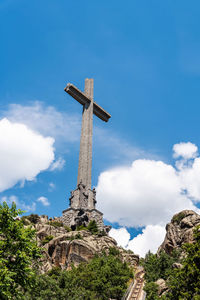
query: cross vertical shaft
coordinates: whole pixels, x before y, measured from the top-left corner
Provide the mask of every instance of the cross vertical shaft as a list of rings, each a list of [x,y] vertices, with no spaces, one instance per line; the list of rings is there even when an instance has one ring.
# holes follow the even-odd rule
[[[92,159],[92,140],[93,118],[93,79],[86,79],[85,82],[85,88],[84,93],[91,101],[83,106],[82,121],[81,135],[80,148],[79,157],[78,178],[77,183],[78,185],[81,181],[87,188],[91,189],[91,181]]]

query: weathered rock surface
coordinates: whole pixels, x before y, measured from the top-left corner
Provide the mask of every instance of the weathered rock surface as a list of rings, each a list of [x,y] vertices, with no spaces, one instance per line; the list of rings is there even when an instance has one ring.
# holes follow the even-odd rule
[[[70,269],[72,264],[77,265],[81,262],[87,262],[97,254],[101,254],[104,250],[107,254],[109,252],[109,248],[115,248],[119,250],[122,261],[129,263],[132,267],[138,265],[139,260],[139,256],[129,252],[120,247],[117,246],[117,242],[112,238],[107,235],[103,236],[93,235],[89,231],[85,230],[77,231],[72,231],[68,232],[64,227],[55,227],[49,224],[48,223],[48,219],[44,218],[39,220],[34,226],[36,230],[37,235],[37,239],[38,245],[42,247],[44,251],[44,255],[42,259],[42,264],[41,271],[45,272],[56,266],[60,267],[63,269]],[[54,237],[50,241],[43,245],[44,240],[50,236]]]
[[[158,286],[158,294],[159,296],[163,295],[167,292],[168,288],[166,284],[166,281],[163,279],[161,278],[159,279],[155,282]]]
[[[200,215],[191,210],[185,210],[173,216],[171,222],[166,225],[166,235],[164,241],[158,250],[158,254],[161,250],[163,250],[170,255],[174,248],[179,248],[185,243],[192,243],[193,241],[193,232],[194,228],[198,225],[200,225]]]

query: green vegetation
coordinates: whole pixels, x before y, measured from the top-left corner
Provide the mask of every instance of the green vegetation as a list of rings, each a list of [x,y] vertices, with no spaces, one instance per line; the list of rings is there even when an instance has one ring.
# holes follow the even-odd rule
[[[156,283],[152,282],[147,282],[145,285],[144,291],[145,290],[147,294],[147,295],[146,299],[149,300],[159,300],[160,298],[158,296],[158,285]]]
[[[63,226],[66,231],[69,232],[73,230],[69,227],[65,225]]]
[[[180,213],[176,215],[172,218],[172,222],[174,223],[177,222],[175,223],[180,224],[181,220],[185,217],[185,214],[182,212],[180,212]]]
[[[179,253],[178,251],[174,251],[171,256],[170,256],[163,251],[161,251],[159,255],[155,254],[152,254],[150,251],[145,257],[145,259],[141,260],[141,264],[143,265],[145,272],[145,278],[146,282],[144,290],[148,293],[146,299],[149,300],[157,300],[158,298],[157,292],[158,290],[158,286],[154,282],[161,278],[165,280],[167,279],[171,272],[173,263],[178,261]]]
[[[84,230],[88,230],[88,228],[86,226],[82,225],[78,226],[77,226],[76,230],[79,231]]]
[[[70,241],[77,239],[83,239],[82,235],[80,233],[76,233],[78,234],[74,235],[64,238],[67,240],[72,240]]]
[[[172,255],[173,256],[170,256],[163,251],[161,251],[159,255],[155,254],[153,254],[150,252],[146,255],[144,260],[140,263],[144,266],[145,274],[145,280],[148,282],[154,282],[160,278],[164,279],[165,280],[167,279],[171,271],[173,263],[178,261],[179,253],[178,251],[174,251]]]
[[[37,260],[40,256],[40,250],[37,246],[34,238],[36,232],[29,227],[25,228],[23,222],[17,219],[18,215],[22,214],[22,210],[16,209],[16,205],[17,204],[13,203],[10,209],[5,202],[0,207],[0,276],[0,299],[22,299],[22,296],[27,289],[33,287],[35,279],[33,264],[37,262]]]
[[[32,223],[35,224],[37,224],[37,223],[39,220],[39,216],[36,214],[32,214],[28,216],[25,217]]]
[[[38,276],[36,286],[35,288],[26,293],[25,299],[29,300],[50,299],[59,299],[63,300],[68,299],[89,299],[99,299],[106,300],[110,298],[115,299],[121,299],[127,287],[128,280],[133,277],[133,273],[129,268],[126,263],[122,263],[118,256],[110,253],[108,256],[104,255],[94,257],[88,264],[84,263],[80,264],[77,268],[73,267],[71,271],[62,271],[57,268],[53,269],[47,274]]]
[[[98,235],[99,231],[95,220],[91,220],[88,225],[87,228],[91,233],[96,235],[97,233]]]
[[[85,299],[83,300],[95,299],[106,300],[110,298],[115,299],[121,299],[127,287],[127,284],[132,277],[133,279],[133,273],[126,263],[123,263],[120,259],[119,252],[114,248],[110,248],[108,256],[104,252],[101,256],[96,256],[88,263],[81,263],[76,269],[73,265],[71,270],[67,271],[63,271],[56,267],[46,274],[39,275],[37,271],[38,267],[38,261],[41,257],[41,250],[36,246],[35,230],[32,229],[32,226],[23,226],[26,218],[18,219],[18,215],[22,214],[22,210],[16,210],[16,206],[13,202],[11,209],[5,202],[0,207],[0,299],[5,300],[46,300],[53,299],[68,300]],[[95,222],[91,222],[89,228],[90,231],[96,234],[97,231]],[[29,221],[35,224],[37,220],[37,215],[32,215]],[[43,245],[51,240],[54,236],[47,236],[43,241]],[[83,237],[78,233],[71,238],[78,239]]]
[[[55,237],[51,235],[49,235],[45,237],[42,241],[42,245],[44,245],[48,243],[50,242],[48,241],[50,241]]]
[[[174,269],[171,273],[168,280],[169,292],[165,299],[171,299],[176,300],[181,299],[185,299],[190,300],[188,299],[200,300],[200,225],[194,231],[195,243],[191,244],[187,244],[183,245],[183,249],[186,254],[185,258],[181,262],[183,266],[181,269]]]
[[[62,222],[56,221],[49,221],[48,224],[55,227],[63,227],[64,226]]]
[[[175,262],[179,262],[180,252],[173,252],[172,257],[163,252],[159,256],[149,253],[148,253],[143,262],[142,262],[146,272],[145,276],[146,282],[145,289],[147,293],[147,300],[159,299],[172,300],[199,300],[200,298],[200,226],[194,229],[194,234],[195,242],[192,244],[185,244],[181,247],[185,254],[183,259],[181,260],[182,268],[173,268],[172,265]],[[164,295],[158,299],[157,291],[157,287],[155,281],[159,278],[165,279],[168,287],[168,292]]]

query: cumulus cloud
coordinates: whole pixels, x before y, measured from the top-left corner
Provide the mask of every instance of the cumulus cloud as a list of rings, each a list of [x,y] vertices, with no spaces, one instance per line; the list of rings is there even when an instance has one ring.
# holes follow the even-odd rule
[[[173,214],[186,208],[195,210],[195,207],[189,198],[183,192],[183,185],[175,168],[170,165],[166,164],[161,161],[145,160],[135,160],[131,166],[112,169],[105,172],[101,173],[98,180],[97,191],[98,208],[102,211],[104,211],[104,217],[111,222],[117,222],[123,226],[141,227],[149,225],[164,224],[170,220]]]
[[[0,188],[0,192],[12,187],[19,182],[23,182],[26,180],[34,180],[37,175],[42,171],[48,169],[54,160],[54,150],[53,146],[54,142],[54,139],[50,137],[45,137],[33,131],[23,124],[15,123],[9,121],[9,120],[5,118],[0,121]]]
[[[11,196],[3,196],[1,199],[1,203],[5,202],[9,205],[11,205],[14,201],[16,204],[17,208],[19,208],[24,211],[27,212],[34,212],[36,209],[36,203],[34,202],[31,203],[33,204],[27,204],[22,201],[19,200],[17,196],[13,195]]]
[[[144,257],[146,253],[150,250],[152,253],[156,253],[159,247],[163,241],[166,233],[165,227],[164,226],[156,225],[148,225],[147,227],[142,230],[142,234],[137,235],[136,237],[129,241],[127,248],[132,250],[135,254],[139,254],[140,256]]]
[[[182,143],[175,144],[173,147],[174,155],[173,153],[174,158],[183,157],[181,158],[188,159],[195,158],[198,154],[198,149],[196,145],[190,142],[185,143],[181,142]]]
[[[125,248],[128,244],[130,239],[130,235],[128,231],[127,232],[126,228],[122,228],[116,229],[112,228],[109,233],[109,237],[110,236],[116,240],[119,246],[121,246]]]
[[[50,204],[48,200],[49,199],[43,196],[40,197],[36,200],[41,203],[42,203],[43,206],[49,206]]]
[[[137,235],[134,239],[130,239],[130,235],[126,228],[123,228],[115,229],[113,227],[109,233],[109,236],[113,237],[117,242],[119,246],[121,246],[124,248],[132,250],[135,254],[139,254],[140,256],[144,257],[147,252],[150,251],[153,253],[156,253],[159,247],[163,241],[166,233],[165,227],[164,226],[156,225],[149,225],[142,229],[142,233]]]
[[[80,136],[81,120],[81,114],[74,114],[62,112],[58,111],[55,107],[51,106],[45,106],[43,102],[36,101],[30,103],[26,105],[14,104],[10,104],[7,110],[3,112],[4,116],[13,122],[22,123],[26,125],[30,128],[40,133],[45,136],[52,136],[56,141],[58,147],[60,144],[79,141]]]
[[[165,224],[169,222],[174,214],[184,209],[191,209],[200,214],[200,211],[194,203],[200,202],[200,157],[198,157],[198,150],[197,146],[191,143],[180,143],[173,146],[174,156],[182,162],[177,165],[177,160],[174,166],[160,161],[145,159],[140,159],[136,160],[129,166],[125,166],[113,168],[101,173],[98,180],[97,191],[98,208],[104,212],[104,217],[111,222],[117,222],[120,226],[137,227],[145,227],[141,233],[132,240],[128,240],[129,234],[125,228],[115,229],[110,234],[117,240],[119,244],[124,246],[143,256],[149,250],[155,252],[164,239],[165,231]]]

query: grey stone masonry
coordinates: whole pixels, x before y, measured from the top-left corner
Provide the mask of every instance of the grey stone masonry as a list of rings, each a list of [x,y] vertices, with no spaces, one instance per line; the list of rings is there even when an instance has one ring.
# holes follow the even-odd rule
[[[95,189],[91,190],[92,156],[92,145],[93,123],[93,114],[94,114],[101,119],[106,122],[108,121],[111,116],[93,100],[93,79],[86,79],[84,93],[82,92],[72,84],[68,84],[65,89],[65,91],[81,104],[83,105],[82,119],[81,138],[80,143],[79,162],[77,184],[77,188],[71,192],[70,203],[70,207],[63,211],[63,215],[61,218],[64,224],[74,229],[78,226],[82,225],[87,226],[90,220],[95,220],[100,230],[103,230],[104,226],[103,221],[103,214],[95,208],[96,202],[96,193]]]

